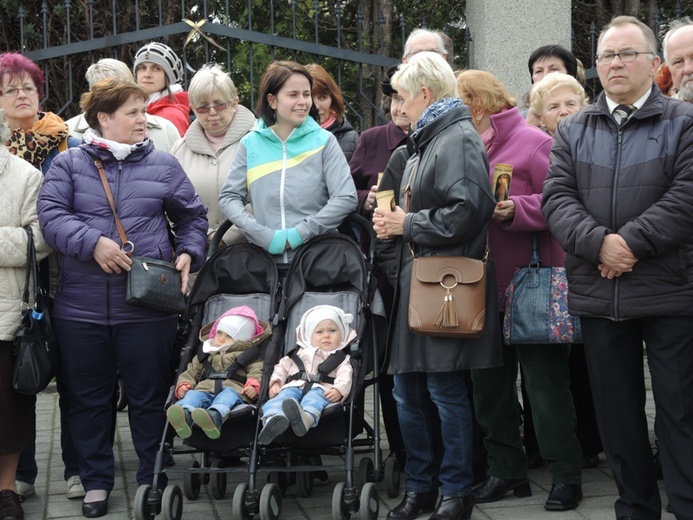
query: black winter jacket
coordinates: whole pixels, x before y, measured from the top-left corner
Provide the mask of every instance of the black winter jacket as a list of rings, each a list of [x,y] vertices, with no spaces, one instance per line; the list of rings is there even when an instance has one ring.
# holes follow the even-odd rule
[[[637,110],[620,130],[614,118],[610,115],[604,94],[582,111],[566,119],[559,125],[551,155],[551,164],[544,186],[542,209],[552,232],[568,254],[566,265],[569,282],[569,308],[572,314],[621,320],[657,316],[693,316],[693,105],[665,97],[654,85],[651,94],[641,109]],[[605,235],[618,232],[638,259],[633,271],[611,280],[602,278],[598,269],[600,249]]]
[[[359,135],[357,131],[353,129],[353,128],[345,117],[341,123],[336,122],[326,129],[331,132],[336,138],[340,147],[344,153],[348,163],[350,161],[356,148],[358,143]]]
[[[390,373],[425,372],[447,372],[465,369],[493,367],[502,364],[500,331],[495,293],[496,288],[493,264],[490,260],[487,269],[486,320],[484,332],[478,339],[460,339],[415,335],[409,331],[408,314],[412,260],[409,242],[414,246],[417,256],[467,256],[480,259],[484,256],[488,222],[494,210],[495,202],[488,179],[488,162],[481,139],[471,123],[471,113],[467,106],[450,110],[411,135],[410,140],[414,152],[407,162],[400,186],[405,187],[410,176],[414,175],[411,185],[411,206],[404,222],[404,235],[394,243],[401,248],[397,272],[399,297],[391,341]]]

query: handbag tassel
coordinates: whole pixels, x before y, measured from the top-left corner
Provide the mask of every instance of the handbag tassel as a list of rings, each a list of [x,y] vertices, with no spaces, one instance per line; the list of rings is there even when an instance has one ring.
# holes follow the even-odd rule
[[[459,323],[457,314],[452,294],[449,289],[448,289],[445,295],[443,304],[434,322],[434,325],[439,328],[458,327]]]

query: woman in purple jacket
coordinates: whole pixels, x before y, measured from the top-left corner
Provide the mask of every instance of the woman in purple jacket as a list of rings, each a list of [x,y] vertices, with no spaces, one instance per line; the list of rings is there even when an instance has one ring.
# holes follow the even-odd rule
[[[45,238],[58,255],[59,272],[54,309],[54,323],[60,341],[62,366],[70,385],[70,423],[81,464],[81,477],[86,493],[82,507],[84,517],[99,517],[107,513],[109,495],[114,483],[114,457],[110,439],[112,397],[118,369],[128,396],[132,436],[140,462],[137,477],[139,485],[152,483],[155,455],[165,422],[164,405],[171,380],[170,361],[178,317],[132,306],[126,303],[126,282],[131,260],[123,249],[95,161],[101,159],[119,218],[138,255],[173,261],[182,276],[181,292],[185,291],[190,271],[198,270],[204,259],[207,226],[206,210],[178,161],[169,154],[155,150],[146,133],[146,93],[134,83],[106,79],[82,96],[81,105],[89,128],[80,147],[71,149],[55,158],[46,176],[38,201],[39,220]],[[174,239],[172,244],[168,232],[169,221]]]
[[[495,502],[512,490],[516,496],[531,496],[527,473],[527,461],[522,445],[518,424],[519,408],[516,383],[519,363],[523,371],[541,455],[548,464],[553,486],[544,507],[548,510],[566,510],[576,508],[582,498],[581,481],[581,450],[575,432],[575,413],[570,390],[568,363],[570,348],[566,345],[503,345],[503,367],[472,371],[475,407],[478,421],[484,431],[489,465],[489,478],[473,492],[477,503]],[[489,72],[469,70],[458,74],[459,97],[471,108],[473,121],[487,150],[491,183],[497,164],[512,171],[507,197],[498,201],[489,228],[489,243],[494,255],[500,313],[505,311],[505,291],[517,267],[529,263],[534,233],[539,233],[540,254],[543,266],[564,266],[565,253],[550,233],[540,209],[543,185],[548,169],[552,138],[538,129],[527,125],[504,85]]]

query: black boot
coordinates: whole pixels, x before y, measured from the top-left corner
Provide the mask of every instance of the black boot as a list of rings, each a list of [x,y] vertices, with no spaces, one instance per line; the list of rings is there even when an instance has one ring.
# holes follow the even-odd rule
[[[433,511],[439,492],[435,490],[430,492],[421,493],[410,491],[406,491],[403,500],[394,508],[388,513],[386,518],[392,520],[411,520],[416,518],[421,511],[426,512]]]
[[[476,503],[486,503],[498,501],[506,495],[509,491],[513,490],[516,497],[527,497],[532,496],[528,478],[518,479],[503,479],[491,476],[480,486],[474,489],[473,493]]]
[[[447,497],[443,496],[434,513],[428,520],[466,520],[470,518],[475,503],[473,495],[469,495],[465,497]]]

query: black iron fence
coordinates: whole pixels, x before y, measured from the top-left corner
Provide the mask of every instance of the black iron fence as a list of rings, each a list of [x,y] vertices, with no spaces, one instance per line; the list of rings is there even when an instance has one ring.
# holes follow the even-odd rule
[[[242,104],[254,108],[258,78],[272,60],[289,59],[304,63],[317,62],[324,66],[334,77],[344,94],[350,118],[358,129],[373,125],[380,98],[379,84],[384,71],[401,57],[405,37],[415,26],[426,26],[426,20],[409,20],[402,14],[364,10],[361,1],[348,9],[340,3],[332,5],[317,1],[200,0],[191,2],[170,0],[127,1],[107,0],[23,1],[0,1],[0,36],[5,49],[18,50],[43,67],[46,77],[46,96],[42,103],[45,108],[67,117],[77,114],[79,97],[87,88],[84,74],[88,66],[99,59],[109,56],[132,64],[135,51],[147,41],[158,40],[167,44],[178,53],[185,65],[184,87],[196,69],[205,63],[214,62],[225,65],[237,85]],[[463,44],[457,50],[463,62],[469,36],[464,28],[447,27],[454,39]]]

